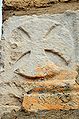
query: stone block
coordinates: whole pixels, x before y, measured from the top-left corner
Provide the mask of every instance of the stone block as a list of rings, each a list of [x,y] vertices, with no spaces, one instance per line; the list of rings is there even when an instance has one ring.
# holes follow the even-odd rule
[[[57,0],[4,0],[6,6],[16,8],[16,9],[19,8],[26,9],[26,7],[40,7],[49,6],[53,3],[57,3],[59,1]]]
[[[19,105],[19,106],[23,105],[24,108],[29,111],[45,110],[60,109],[78,109],[79,107],[79,92],[78,94],[79,88],[78,78],[79,76],[79,71],[77,70],[79,67],[79,35],[78,37],[79,31],[79,11],[71,12],[72,11],[68,11],[62,14],[47,15],[42,15],[38,16],[36,15],[30,16],[24,15],[26,16],[14,16],[5,21],[3,25],[3,37],[2,41],[1,60],[3,64],[2,66],[1,64],[0,81],[0,88],[2,97],[1,100],[4,100],[4,99],[6,95],[6,100],[5,102],[3,101],[2,104],[6,105],[7,103],[12,106],[11,103],[13,101],[13,105]],[[22,100],[23,98],[23,102],[22,104]]]

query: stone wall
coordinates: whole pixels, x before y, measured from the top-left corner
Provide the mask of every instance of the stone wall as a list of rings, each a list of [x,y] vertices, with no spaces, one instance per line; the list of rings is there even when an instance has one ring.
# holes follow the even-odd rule
[[[35,14],[23,15],[19,16],[14,14],[10,18],[8,13],[8,19],[4,21],[3,26],[3,32],[2,36],[0,52],[1,52],[0,57],[0,118],[3,119],[40,119],[67,119],[79,119],[79,113],[78,115],[79,109],[79,34],[79,10],[73,11],[68,10],[63,13],[51,14],[47,14],[47,13],[39,15]],[[22,7],[26,13],[26,6],[29,6],[31,10],[33,6],[37,12],[37,7],[46,7],[42,10],[46,11],[48,7],[52,4],[59,2],[58,7],[62,1],[51,1],[53,0],[48,1],[44,0],[38,1],[39,0],[33,1],[25,1],[25,3],[21,0],[15,1],[5,0],[5,4],[6,8],[4,9],[7,13],[15,11],[19,8],[18,11],[22,12]],[[72,3],[72,0],[67,2]],[[79,3],[74,1],[73,1],[75,3]]]

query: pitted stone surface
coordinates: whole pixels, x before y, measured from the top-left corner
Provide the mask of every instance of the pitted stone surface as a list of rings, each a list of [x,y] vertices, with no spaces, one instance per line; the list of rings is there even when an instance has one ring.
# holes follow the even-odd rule
[[[73,27],[74,19],[71,19],[77,14],[75,13],[71,13],[70,20],[71,21],[67,21],[67,15],[65,14],[61,15],[49,16],[51,15],[46,16],[42,16],[38,17],[39,16],[26,17],[28,16],[16,17],[10,18],[9,20],[4,23],[4,37],[6,42],[5,45],[5,51],[4,55],[7,54],[7,57],[5,59],[5,71],[10,70],[10,72],[16,73],[22,76],[31,78],[41,78],[47,76],[55,75],[59,73],[60,71],[65,69],[68,68],[72,68],[74,67],[76,63],[76,59],[75,52],[79,53],[77,49],[75,49],[75,41],[77,45],[77,42],[75,38],[75,33],[73,34],[74,27],[73,29]],[[66,21],[64,21],[62,20],[66,19]],[[63,23],[59,23],[62,22],[63,21]],[[57,19],[59,20],[54,20]],[[70,27],[69,25],[70,22]]]
[[[54,59],[56,56],[59,61],[58,63],[63,62],[61,63],[67,66],[70,62],[71,58],[72,58],[74,53],[74,49],[73,38],[69,35],[69,31],[65,28],[63,27],[59,24],[54,22],[54,21],[47,19],[48,20],[42,19],[37,18],[36,20],[33,20],[29,22],[27,22],[22,26],[18,27],[17,29],[13,31],[12,36],[12,40],[10,37],[10,40],[8,39],[9,44],[11,48],[11,54],[10,59],[14,61],[15,62],[16,60],[15,66],[15,72],[21,75],[28,77],[43,77],[47,75],[55,75],[56,72],[57,74],[60,70],[49,58],[48,56],[47,58],[46,52],[52,55],[52,60],[56,60]],[[18,63],[19,62],[19,66],[16,66]],[[66,37],[67,39],[69,41],[66,41]],[[20,54],[21,51],[21,56],[17,56],[20,55]],[[27,59],[27,55],[29,55],[28,57]],[[60,28],[62,30],[60,31]],[[20,65],[21,62],[22,65]],[[61,38],[64,37],[63,39]],[[15,41],[18,40],[20,41]],[[66,43],[69,42],[68,44]]]
[[[78,11],[74,12],[68,11],[67,12],[62,14],[35,16],[37,15],[29,16],[14,16],[5,21],[3,25],[3,32],[4,30],[2,42],[1,59],[1,60],[4,65],[5,66],[1,65],[0,79],[1,101],[1,108],[4,103],[4,106],[9,105],[10,107],[14,106],[14,108],[21,108],[21,104],[26,110],[34,111],[46,109],[46,110],[57,109],[78,109],[79,107],[79,86],[78,81],[79,80],[75,81],[78,76],[78,74],[76,70],[76,66],[78,69],[79,63],[79,35],[78,37],[79,31],[79,13]],[[32,101],[32,97],[37,102],[31,102],[31,106],[30,108],[30,104],[28,104],[28,100]],[[42,100],[42,94],[44,97],[44,99],[43,103],[39,98],[39,96]],[[51,101],[56,99],[56,102],[52,102],[52,105],[51,102]],[[46,97],[50,96],[50,100]],[[57,105],[57,107],[56,108],[53,106]],[[44,104],[44,100],[46,104],[45,106]],[[50,106],[51,104],[52,108],[49,108]],[[4,110],[3,112],[5,112],[5,108]],[[52,98],[51,96],[52,93]],[[23,103],[22,102],[23,99]],[[2,114],[2,110],[1,113]]]
[[[26,9],[26,7],[45,7],[50,6],[55,3],[62,2],[69,2],[69,0],[4,0],[6,6],[15,8],[16,9],[20,9],[21,8]],[[70,0],[73,2],[74,1],[78,1],[76,0]]]

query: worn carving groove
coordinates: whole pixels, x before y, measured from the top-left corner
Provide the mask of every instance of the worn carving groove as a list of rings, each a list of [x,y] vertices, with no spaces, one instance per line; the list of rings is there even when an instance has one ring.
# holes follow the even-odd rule
[[[30,40],[31,38],[28,32],[25,30],[21,27],[21,26],[17,28],[27,35]]]
[[[58,52],[54,50],[45,49],[45,51],[50,52],[51,52],[56,55],[60,57],[65,63],[67,65],[67,67],[70,62],[71,61],[68,61]]]

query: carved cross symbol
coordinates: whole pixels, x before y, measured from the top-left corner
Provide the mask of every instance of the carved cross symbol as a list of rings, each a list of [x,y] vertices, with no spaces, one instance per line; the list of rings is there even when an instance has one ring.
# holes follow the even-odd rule
[[[69,64],[70,58],[73,55],[68,53],[72,51],[73,45],[70,43],[68,44],[72,39],[70,35],[69,34],[68,30],[66,28],[62,27],[62,25],[57,22],[53,21],[49,20],[51,19],[45,20],[46,19],[39,20],[41,19],[37,19],[35,20],[34,20],[27,22],[23,25],[17,28],[17,30],[21,35],[23,39],[22,52],[23,52],[22,56],[18,59],[16,63],[21,60],[23,60],[23,62],[16,68],[15,73],[16,73],[22,76],[26,77],[30,77],[34,78],[39,77],[44,77],[48,75],[53,75],[57,74],[60,70],[60,69],[54,62],[50,61],[45,52],[50,52],[54,54],[58,57],[64,62],[66,66]],[[26,56],[28,53],[30,54],[28,58],[26,58]]]

